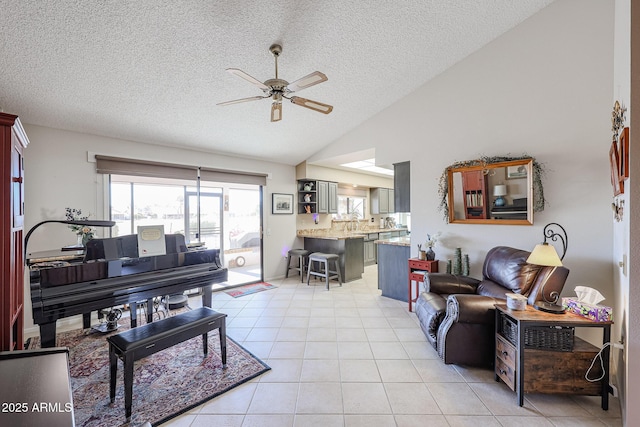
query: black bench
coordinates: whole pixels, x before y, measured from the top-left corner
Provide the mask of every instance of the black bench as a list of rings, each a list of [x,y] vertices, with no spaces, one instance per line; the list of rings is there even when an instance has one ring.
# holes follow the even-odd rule
[[[222,365],[226,368],[226,314],[217,312],[207,307],[202,307],[154,322],[143,325],[118,334],[107,337],[109,345],[110,379],[110,399],[112,404],[115,399],[116,389],[117,359],[119,358],[123,361],[124,369],[124,379],[125,409],[127,421],[130,421],[132,409],[133,370],[135,361],[202,334],[204,355],[208,354],[208,332],[214,329],[219,329]]]

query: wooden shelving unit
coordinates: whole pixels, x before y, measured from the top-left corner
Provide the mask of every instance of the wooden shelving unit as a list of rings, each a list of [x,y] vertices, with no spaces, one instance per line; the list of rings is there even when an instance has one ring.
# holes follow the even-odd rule
[[[462,177],[465,219],[488,219],[488,201],[487,197],[488,193],[488,184],[486,179],[482,170],[462,172]]]
[[[0,292],[0,351],[19,350],[23,349],[24,309],[24,268],[23,245],[24,204],[23,161],[23,151],[29,142],[18,116],[0,113],[0,195],[2,202],[0,228]]]

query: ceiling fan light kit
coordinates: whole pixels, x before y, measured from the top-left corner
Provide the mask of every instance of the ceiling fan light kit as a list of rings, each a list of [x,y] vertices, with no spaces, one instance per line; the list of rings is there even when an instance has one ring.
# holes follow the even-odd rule
[[[282,99],[289,99],[292,103],[324,114],[328,114],[333,110],[333,106],[319,102],[296,96],[290,96],[291,94],[323,82],[328,80],[326,75],[318,71],[313,72],[289,84],[286,80],[278,78],[278,57],[282,51],[282,47],[277,44],[273,44],[269,49],[275,59],[275,78],[267,80],[263,83],[241,70],[236,68],[229,68],[226,71],[243,79],[255,85],[263,91],[264,96],[256,96],[218,103],[217,105],[223,106],[262,99],[271,98],[273,101],[271,111],[271,122],[280,121],[282,117]]]

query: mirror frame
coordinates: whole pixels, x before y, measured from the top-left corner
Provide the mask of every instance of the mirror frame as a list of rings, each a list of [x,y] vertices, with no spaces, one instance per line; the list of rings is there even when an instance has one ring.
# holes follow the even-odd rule
[[[483,162],[473,165],[448,168],[447,172],[448,194],[448,223],[483,224],[524,225],[533,225],[534,200],[533,181],[534,183],[533,170],[534,159],[530,158],[516,160],[492,163],[487,163]],[[471,171],[476,171],[480,170],[485,171],[491,169],[503,168],[524,165],[527,167],[527,219],[493,219],[489,218],[485,219],[455,219],[453,174]]]

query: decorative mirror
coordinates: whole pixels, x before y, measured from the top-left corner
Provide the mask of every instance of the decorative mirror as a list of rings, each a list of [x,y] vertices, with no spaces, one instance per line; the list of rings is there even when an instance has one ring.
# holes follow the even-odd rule
[[[447,168],[441,180],[440,190],[441,196],[441,207],[446,210],[446,219],[450,223],[533,225],[533,211],[541,211],[545,207],[540,176],[542,169],[532,158],[526,157],[517,159],[507,160],[503,158],[485,158],[478,160],[457,163]]]

